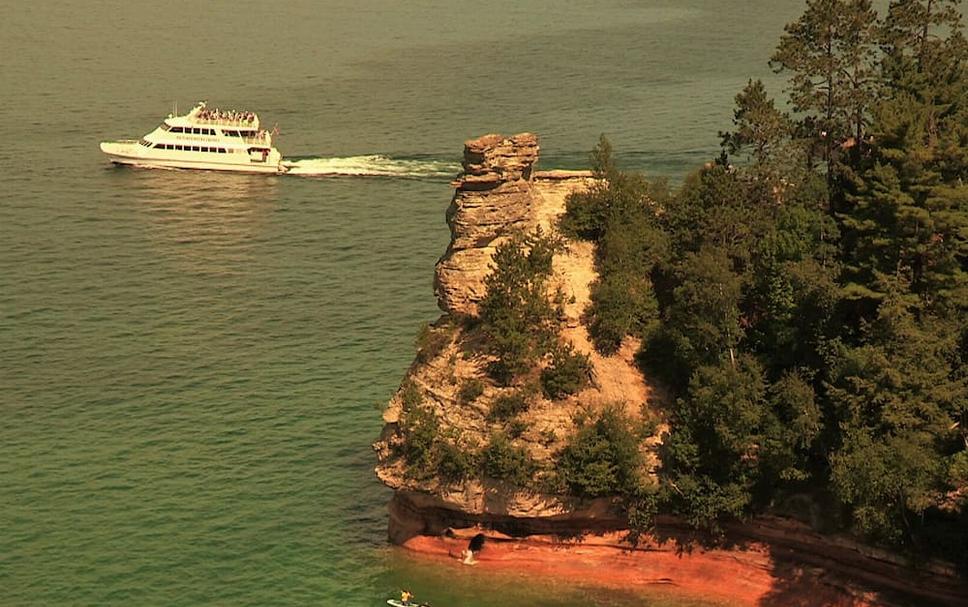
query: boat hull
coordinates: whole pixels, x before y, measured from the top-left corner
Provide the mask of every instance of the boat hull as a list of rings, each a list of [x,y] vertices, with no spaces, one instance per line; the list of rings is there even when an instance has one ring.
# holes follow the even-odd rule
[[[216,160],[204,157],[210,155],[199,152],[178,152],[163,154],[139,145],[137,141],[119,141],[115,142],[101,142],[100,148],[114,164],[153,168],[206,170],[250,173],[278,174],[286,172],[287,168],[281,164],[281,161],[264,163],[252,161],[246,155],[234,161],[228,158]]]

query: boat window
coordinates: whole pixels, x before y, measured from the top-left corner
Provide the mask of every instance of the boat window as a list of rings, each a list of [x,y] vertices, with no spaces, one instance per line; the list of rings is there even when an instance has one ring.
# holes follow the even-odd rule
[[[165,131],[167,131],[171,128],[165,123],[164,123],[158,128],[160,128]]]
[[[183,132],[183,128],[181,127],[175,126],[170,128],[170,131],[174,133],[181,133]]]
[[[192,146],[192,151],[199,152],[197,151],[201,151],[200,150],[199,146]]]

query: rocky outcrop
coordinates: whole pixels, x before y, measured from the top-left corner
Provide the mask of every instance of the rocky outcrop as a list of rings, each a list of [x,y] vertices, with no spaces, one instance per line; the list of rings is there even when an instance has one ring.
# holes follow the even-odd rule
[[[483,447],[492,433],[504,427],[487,416],[494,400],[514,389],[501,387],[486,379],[485,369],[493,359],[474,342],[457,318],[475,316],[496,247],[516,233],[541,227],[546,233],[554,232],[568,195],[590,186],[594,181],[590,171],[535,172],[539,149],[536,137],[528,133],[507,137],[491,134],[465,143],[463,169],[446,216],[453,238],[436,268],[436,289],[440,307],[446,312],[433,331],[449,339],[439,351],[414,363],[403,382],[417,388],[424,406],[433,411],[441,433],[460,436],[460,448]],[[563,308],[563,334],[577,349],[592,356],[597,369],[602,365],[602,380],[573,398],[554,402],[539,397],[517,420],[526,427],[514,440],[539,464],[551,469],[551,460],[574,427],[572,419],[580,403],[628,400],[636,415],[649,395],[643,379],[631,362],[636,347],[631,342],[620,357],[605,358],[595,354],[579,318],[588,302],[589,282],[595,279],[593,249],[589,243],[573,243],[555,256],[552,291],[560,290],[569,297]],[[592,505],[529,487],[518,487],[489,479],[467,479],[454,485],[435,478],[415,479],[395,450],[402,444],[399,426],[403,410],[402,394],[397,394],[384,411],[385,430],[375,446],[380,461],[376,471],[382,482],[425,507],[478,516],[534,520],[548,518],[588,521],[589,516],[601,517],[606,503]],[[469,381],[483,381],[483,393],[468,403],[459,397],[460,387]],[[625,376],[609,367],[624,365]]]
[[[535,225],[534,206],[533,168],[538,159],[539,148],[537,139],[533,134],[523,133],[512,137],[490,134],[465,143],[463,165],[464,171],[457,183],[457,188],[447,213],[447,220],[451,230],[451,244],[436,266],[435,289],[441,309],[452,314],[476,315],[477,304],[484,295],[484,278],[488,273],[493,251],[507,237],[517,231],[530,229]]]
[[[800,524],[771,520],[734,525],[728,529],[730,548],[700,549],[686,526],[672,518],[661,519],[656,534],[634,550],[624,541],[626,521],[615,499],[582,500],[554,492],[554,459],[575,431],[574,418],[582,411],[606,404],[625,403],[629,419],[639,419],[667,397],[644,380],[633,359],[639,344],[629,337],[615,355],[603,356],[594,350],[583,319],[596,273],[592,244],[571,242],[554,256],[550,290],[561,295],[559,339],[590,358],[595,381],[576,395],[552,402],[540,396],[514,419],[521,426],[512,439],[548,477],[533,476],[531,486],[523,487],[479,476],[455,482],[410,473],[402,456],[405,386],[419,393],[420,408],[432,412],[440,434],[460,449],[479,450],[495,432],[509,430],[488,415],[497,399],[515,389],[488,381],[485,371],[493,359],[464,320],[476,316],[496,248],[517,232],[539,228],[554,233],[568,195],[596,184],[590,172],[535,171],[539,148],[534,134],[510,136],[488,135],[465,143],[463,171],[446,214],[453,238],[436,266],[435,289],[443,315],[432,330],[439,341],[432,352],[422,352],[407,372],[402,387],[384,410],[384,431],[374,446],[380,459],[375,473],[395,493],[389,508],[389,535],[393,542],[427,554],[457,553],[466,542],[453,539],[455,534],[484,532],[504,541],[508,550],[481,554],[482,566],[494,555],[494,566],[518,569],[537,564],[537,571],[572,577],[578,569],[595,567],[595,582],[614,578],[620,587],[635,588],[660,582],[748,605],[888,605],[891,592],[923,599],[919,604],[958,604],[963,582],[946,571],[909,572],[901,559],[874,551],[847,538],[823,536]],[[656,436],[640,445],[654,474]],[[461,397],[461,387],[478,381],[482,392],[472,398]],[[562,558],[563,547],[580,559]]]

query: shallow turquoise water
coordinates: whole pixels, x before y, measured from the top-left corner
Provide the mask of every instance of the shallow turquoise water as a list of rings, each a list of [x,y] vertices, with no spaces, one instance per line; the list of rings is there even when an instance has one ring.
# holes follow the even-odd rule
[[[431,287],[434,261],[449,240],[443,216],[452,192],[444,168],[456,165],[463,139],[491,131],[540,133],[544,167],[581,167],[600,132],[609,133],[626,166],[672,177],[716,154],[716,131],[728,127],[731,99],[750,75],[771,78],[765,61],[783,25],[800,11],[799,1],[755,1],[736,7],[710,1],[496,2],[172,2],[148,5],[118,1],[0,2],[0,123],[6,136],[0,150],[0,413],[0,605],[377,605],[403,584],[437,605],[642,605],[643,598],[590,589],[585,579],[569,584],[430,567],[385,546],[387,492],[375,481],[370,443],[381,429],[379,410],[412,360],[415,329],[438,315]],[[242,176],[113,168],[98,153],[98,140],[139,136],[153,128],[176,100],[183,110],[200,97],[223,107],[246,106],[282,128],[278,145],[287,157],[342,158],[383,154],[389,166],[417,167],[410,178],[315,178]],[[653,595],[649,605],[684,605],[681,601]]]

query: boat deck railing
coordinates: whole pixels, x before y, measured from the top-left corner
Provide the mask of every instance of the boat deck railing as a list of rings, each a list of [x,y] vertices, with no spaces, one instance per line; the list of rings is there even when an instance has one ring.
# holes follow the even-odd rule
[[[258,128],[258,119],[256,118],[251,121],[239,119],[240,120],[231,120],[223,118],[215,119],[204,119],[196,117],[192,119],[192,123],[202,125],[225,126],[244,128]]]

